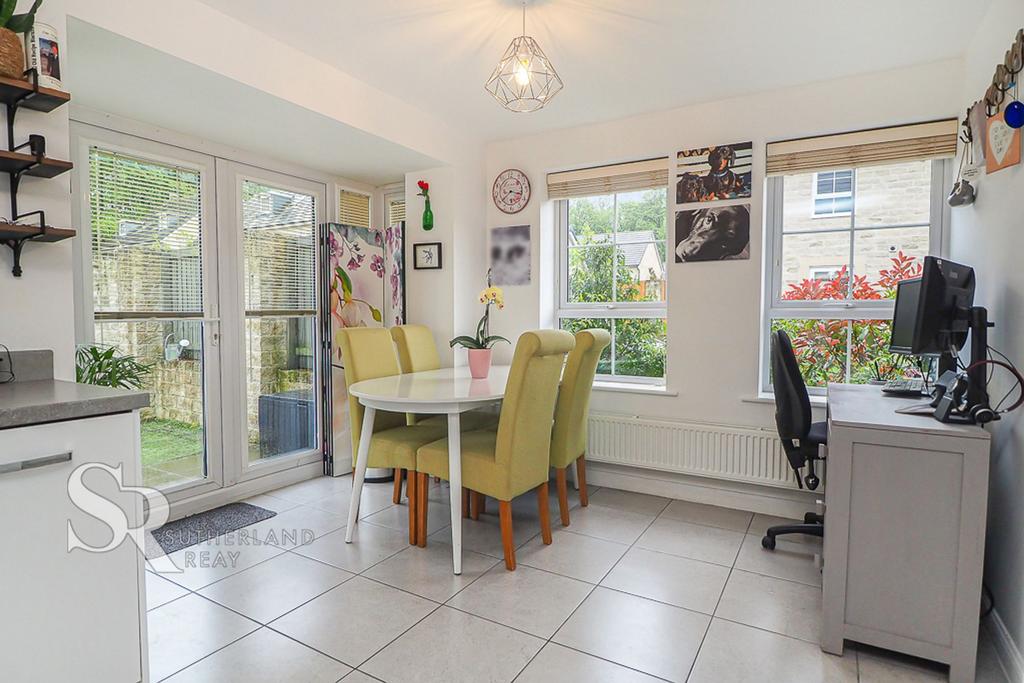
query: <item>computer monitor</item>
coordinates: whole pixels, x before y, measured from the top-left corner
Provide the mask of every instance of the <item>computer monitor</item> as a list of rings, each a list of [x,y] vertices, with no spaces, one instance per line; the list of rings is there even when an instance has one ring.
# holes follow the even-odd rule
[[[906,354],[952,356],[965,346],[971,322],[970,315],[974,300],[975,278],[973,268],[943,259],[927,256],[924,261],[921,277],[899,283],[890,340],[890,351]]]

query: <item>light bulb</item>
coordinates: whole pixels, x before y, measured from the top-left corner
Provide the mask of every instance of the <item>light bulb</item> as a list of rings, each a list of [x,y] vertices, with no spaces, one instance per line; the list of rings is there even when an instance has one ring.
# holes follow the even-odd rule
[[[530,82],[530,74],[528,69],[529,63],[526,59],[519,61],[515,69],[515,78],[517,83],[521,86],[527,86]]]

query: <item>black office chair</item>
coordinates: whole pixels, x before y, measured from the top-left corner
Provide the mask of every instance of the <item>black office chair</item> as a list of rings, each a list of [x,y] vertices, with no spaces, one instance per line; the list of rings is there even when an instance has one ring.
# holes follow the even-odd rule
[[[776,424],[784,451],[795,473],[799,487],[815,490],[821,481],[815,473],[815,460],[821,459],[818,446],[827,443],[827,422],[812,423],[810,401],[789,336],[781,329],[771,334],[771,361],[776,407]],[[824,516],[813,513],[806,513],[803,524],[780,525],[769,528],[762,540],[762,547],[774,551],[777,536],[787,534],[804,534],[823,537]],[[806,477],[800,474],[805,466],[807,470]]]

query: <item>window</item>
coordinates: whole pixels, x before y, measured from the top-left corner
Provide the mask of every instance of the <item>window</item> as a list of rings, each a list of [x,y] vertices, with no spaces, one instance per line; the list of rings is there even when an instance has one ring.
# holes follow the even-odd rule
[[[346,225],[369,228],[371,227],[371,217],[370,196],[361,193],[345,190],[341,190],[339,194],[339,222]]]
[[[392,199],[388,201],[388,208],[387,225],[390,226],[402,221],[406,220],[406,203],[404,197],[400,199]]]
[[[846,216],[850,214],[853,204],[853,178],[854,172],[850,170],[841,170],[816,173],[812,184],[813,192],[812,215],[816,217],[841,216]]]
[[[864,167],[842,172],[788,174],[767,179],[768,238],[766,243],[767,273],[762,389],[770,392],[771,385],[768,340],[770,331],[785,329],[792,338],[804,378],[811,392],[822,393],[828,382],[865,383],[875,378],[876,366],[884,373],[896,360],[887,351],[896,283],[920,274],[924,255],[939,253],[943,218],[943,180],[947,164],[944,160],[923,160]],[[848,200],[845,213],[819,214],[817,206],[824,193],[834,199],[843,192]]]
[[[667,188],[651,188],[561,200],[559,204],[560,226],[560,271],[557,310],[559,328],[574,332],[595,327],[609,330],[613,341],[600,359],[598,375],[639,382],[664,383],[666,352],[666,239]]]

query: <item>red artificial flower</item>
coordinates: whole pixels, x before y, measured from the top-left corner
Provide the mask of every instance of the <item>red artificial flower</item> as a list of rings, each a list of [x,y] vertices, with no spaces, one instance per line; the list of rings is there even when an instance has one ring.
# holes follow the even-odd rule
[[[428,181],[420,180],[417,184],[420,190],[424,192],[430,191],[429,190],[429,185]]]

